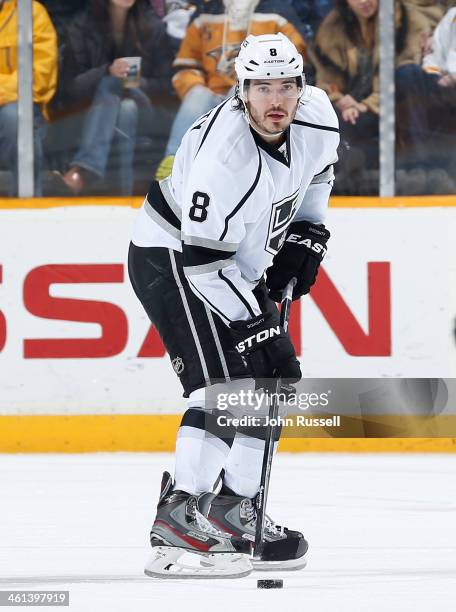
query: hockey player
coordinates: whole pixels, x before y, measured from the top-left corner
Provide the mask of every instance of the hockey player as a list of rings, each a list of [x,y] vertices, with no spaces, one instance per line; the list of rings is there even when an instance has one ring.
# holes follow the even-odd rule
[[[171,172],[176,152],[186,131],[198,117],[232,95],[235,84],[234,62],[242,42],[248,34],[274,34],[280,31],[288,37],[305,57],[307,51],[305,42],[296,28],[299,20],[294,10],[289,3],[278,0],[212,0],[208,2],[200,2],[193,18],[187,29],[173,64],[174,74],[172,83],[181,103],[173,122],[163,158],[158,167],[155,176],[157,180],[166,178]]]
[[[254,538],[256,519],[255,500],[259,487],[266,428],[219,427],[217,407],[207,398],[210,390],[228,391],[275,374],[292,382],[302,377],[291,339],[280,326],[277,306],[281,292],[291,278],[297,278],[293,299],[307,293],[314,282],[330,234],[323,224],[333,180],[333,165],[339,140],[337,118],[324,91],[304,84],[302,56],[282,33],[247,37],[234,64],[238,80],[236,94],[196,121],[187,132],[178,151],[171,176],[159,183],[154,181],[137,218],[129,254],[129,272],[133,288],[165,344],[173,366],[183,386],[188,405],[177,436],[175,478],[164,472],[156,518],[151,531],[152,556],[145,570],[151,576],[241,576],[251,571],[251,562],[247,556]],[[304,566],[307,543],[301,533],[280,527],[268,518],[265,529],[265,547],[262,559],[252,561],[254,567],[296,569]],[[200,564],[188,566],[181,559],[186,552],[198,553]]]

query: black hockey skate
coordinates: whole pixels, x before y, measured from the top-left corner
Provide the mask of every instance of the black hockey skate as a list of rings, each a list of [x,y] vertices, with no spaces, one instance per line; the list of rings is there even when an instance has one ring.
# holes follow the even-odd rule
[[[157,509],[157,514],[150,535],[150,539],[153,550],[144,570],[146,575],[153,577],[168,578],[233,578],[247,576],[253,568],[249,558],[251,545],[244,539],[229,534],[217,528],[206,519],[210,505],[214,497],[214,493],[205,493],[198,495],[191,495],[183,491],[172,490],[173,481],[169,473],[165,472],[162,479],[161,492]]]
[[[295,570],[304,568],[307,562],[306,555],[308,548],[308,544],[302,533],[278,526],[266,515],[264,532],[265,544],[261,560],[252,559],[253,569],[270,570]],[[252,549],[255,539],[256,517],[256,504],[254,499],[236,495],[233,491],[223,484],[219,494],[212,502],[208,517],[215,527],[231,534],[249,541]]]

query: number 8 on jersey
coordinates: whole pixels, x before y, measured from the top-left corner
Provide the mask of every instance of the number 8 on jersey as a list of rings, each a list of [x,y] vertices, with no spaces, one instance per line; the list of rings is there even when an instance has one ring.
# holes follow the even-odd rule
[[[204,222],[207,218],[208,215],[207,208],[209,205],[210,200],[209,195],[203,192],[197,191],[193,194],[192,201],[193,206],[189,209],[189,216],[191,220],[199,222]]]

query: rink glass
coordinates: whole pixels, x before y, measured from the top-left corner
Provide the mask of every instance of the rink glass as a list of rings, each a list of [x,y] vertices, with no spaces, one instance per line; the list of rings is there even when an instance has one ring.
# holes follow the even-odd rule
[[[180,103],[178,97],[160,94],[151,99],[150,109],[138,105],[139,116],[134,145],[133,163],[124,161],[129,157],[122,152],[128,140],[121,125],[115,129],[105,175],[89,182],[83,195],[144,195],[159,163],[165,156],[165,149],[172,124]],[[333,189],[333,195],[377,195],[379,191],[378,139],[361,122],[355,130],[360,142],[351,142],[342,128],[339,163],[335,166],[336,178]],[[433,158],[432,163],[425,159],[419,164],[412,163],[408,168],[400,161],[401,166],[396,166],[396,195],[455,194],[456,158],[454,138],[443,130],[437,149],[431,147]],[[80,141],[86,109],[74,107],[71,113],[62,113],[62,100],[55,99],[50,121],[47,125],[47,136],[44,142],[44,161],[42,165],[43,191],[44,196],[61,195],[52,179],[51,170],[65,172]],[[360,74],[350,91],[343,91],[362,103],[372,94],[366,88],[371,79],[372,67],[368,61],[360,63]],[[11,194],[11,185],[15,180],[5,160],[0,159],[0,197]],[[124,84],[124,92],[134,91],[138,84],[139,69]],[[305,71],[308,84],[315,84],[315,71],[310,67],[311,61],[308,57]],[[396,80],[396,93],[400,84],[397,79],[405,78],[402,72],[392,75],[384,86],[389,88]],[[264,87],[257,91],[252,88],[253,99],[271,96],[272,92]],[[298,90],[280,89],[279,97],[298,96]],[[130,172],[129,163],[132,175],[122,186],[119,181]],[[400,156],[398,137],[396,133],[396,161]],[[359,121],[365,122],[368,111],[362,111]],[[65,26],[69,26],[75,17],[70,15]],[[412,160],[414,144],[407,153]],[[29,137],[31,143],[35,135],[30,128]],[[378,123],[378,116],[373,115],[372,124]],[[195,109],[196,116],[207,111],[206,107],[199,112]],[[62,73],[59,78],[63,84],[66,75]],[[57,29],[62,26],[54,19]],[[18,11],[23,10],[19,2]],[[402,118],[395,126],[403,123]],[[384,30],[381,22],[379,29]]]

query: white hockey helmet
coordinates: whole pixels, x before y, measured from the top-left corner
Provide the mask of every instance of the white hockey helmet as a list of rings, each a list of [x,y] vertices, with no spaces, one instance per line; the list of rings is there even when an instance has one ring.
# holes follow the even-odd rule
[[[302,90],[304,86],[303,59],[294,45],[282,32],[276,34],[250,35],[242,42],[240,50],[235,62],[235,69],[239,85],[239,95],[245,102],[246,96],[244,86],[245,80],[256,79],[281,79],[295,76],[298,80],[298,87]]]

